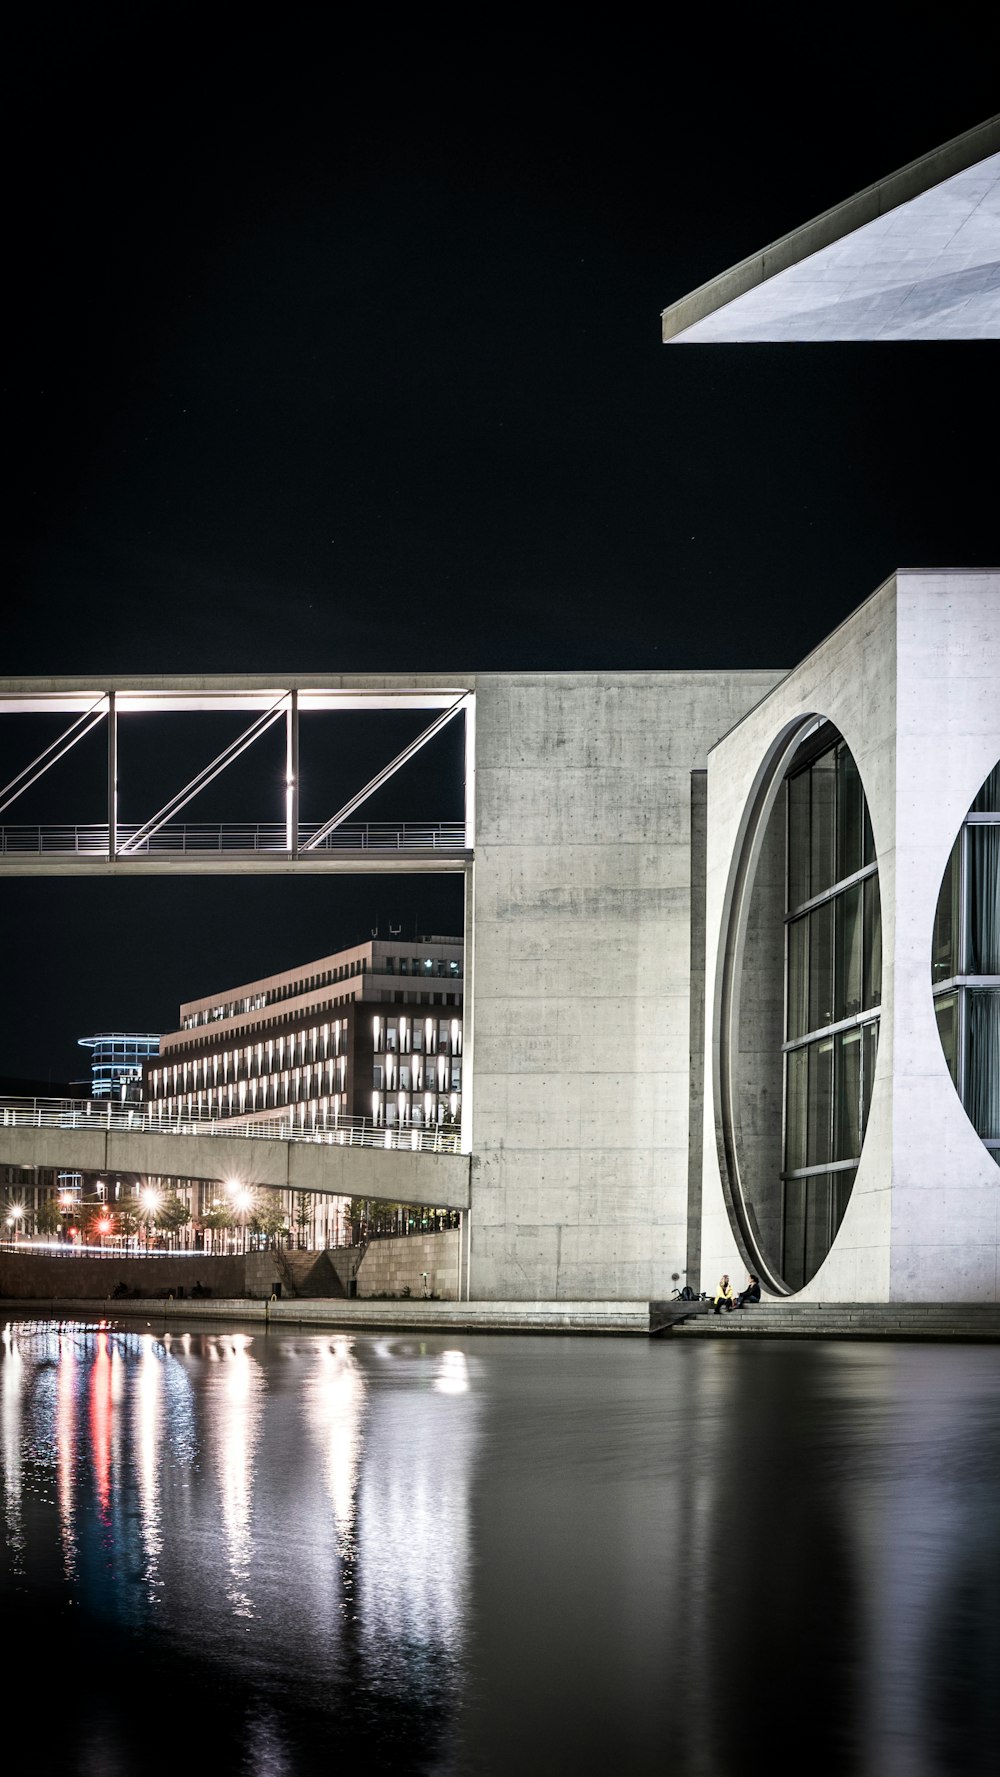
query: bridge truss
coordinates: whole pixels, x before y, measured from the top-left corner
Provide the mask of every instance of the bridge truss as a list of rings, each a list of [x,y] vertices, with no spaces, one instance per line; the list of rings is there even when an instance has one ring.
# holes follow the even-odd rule
[[[203,676],[191,678],[0,680],[0,716],[59,715],[67,724],[0,789],[0,875],[329,872],[356,873],[467,871],[473,856],[475,789],[475,700],[473,684],[395,678],[298,677],[284,680]],[[305,715],[410,710],[426,712],[429,719],[417,736],[322,822],[304,823],[300,817],[300,724]],[[119,819],[119,758],[132,723],[143,714],[228,713],[248,718],[238,735],[143,820],[126,824]],[[463,820],[372,822],[355,818],[377,792],[447,726],[458,719],[465,727],[465,807]],[[107,737],[106,818],[50,825],[19,824],[10,814],[26,791],[58,767],[81,741],[103,724]],[[286,739],[283,806],[262,822],[180,820],[199,795],[279,723]],[[262,773],[262,798],[274,794]]]

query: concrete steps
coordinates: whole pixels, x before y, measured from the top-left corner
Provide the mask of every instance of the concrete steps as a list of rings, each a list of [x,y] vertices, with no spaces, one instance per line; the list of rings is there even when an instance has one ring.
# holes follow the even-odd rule
[[[976,1303],[832,1304],[766,1301],[748,1308],[718,1315],[704,1309],[664,1329],[673,1337],[741,1338],[756,1337],[910,1339],[987,1342],[1000,1341],[1000,1303]]]

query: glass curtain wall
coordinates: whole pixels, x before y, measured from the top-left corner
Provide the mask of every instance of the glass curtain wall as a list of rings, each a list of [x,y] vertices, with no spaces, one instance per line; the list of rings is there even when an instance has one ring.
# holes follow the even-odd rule
[[[992,1157],[1000,1164],[1000,762],[992,770],[973,803],[950,856],[938,900],[933,930],[931,968],[937,1024],[950,1074],[971,1121]]]
[[[881,914],[877,866],[868,811],[855,761],[843,740],[827,726],[803,747],[786,780],[786,1004],[784,1058],[785,1137],[782,1182],[782,1276],[791,1290],[803,1287],[827,1256],[843,1217],[856,1174],[869,1108],[877,1049],[882,967]]]

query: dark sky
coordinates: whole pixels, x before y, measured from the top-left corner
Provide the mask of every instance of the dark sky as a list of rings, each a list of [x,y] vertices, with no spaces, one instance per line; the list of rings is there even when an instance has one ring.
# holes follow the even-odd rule
[[[994,344],[662,347],[659,310],[746,253],[997,110],[998,35],[987,6],[838,11],[823,42],[798,11],[751,13],[734,28],[714,9],[676,33],[666,12],[617,28],[563,15],[556,41],[536,16],[500,31],[320,28],[320,11],[248,32],[162,9],[47,11],[8,41],[6,431],[12,470],[3,674],[791,666],[899,565],[980,565],[997,560],[998,503],[984,434],[998,392]],[[459,917],[456,885],[291,883],[232,887],[17,882],[1,885],[12,946],[0,1072],[59,1076],[74,1067],[73,1036],[98,1027],[160,1028],[184,998],[324,952],[390,918],[437,930]]]

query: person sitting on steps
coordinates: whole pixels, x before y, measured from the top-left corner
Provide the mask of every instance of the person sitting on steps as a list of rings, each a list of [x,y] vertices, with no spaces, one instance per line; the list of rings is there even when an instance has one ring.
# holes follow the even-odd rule
[[[714,1300],[714,1313],[718,1316],[725,1305],[727,1312],[731,1312],[734,1304],[734,1292],[728,1274],[724,1273],[720,1280]]]
[[[761,1291],[759,1281],[755,1274],[750,1273],[748,1286],[736,1296],[735,1307],[741,1310],[747,1303],[758,1303],[761,1298]]]

